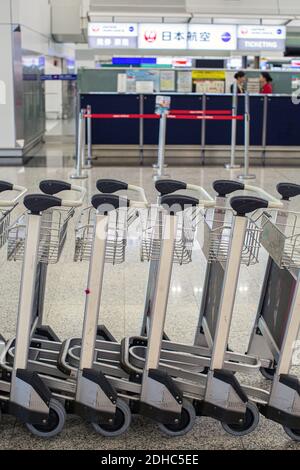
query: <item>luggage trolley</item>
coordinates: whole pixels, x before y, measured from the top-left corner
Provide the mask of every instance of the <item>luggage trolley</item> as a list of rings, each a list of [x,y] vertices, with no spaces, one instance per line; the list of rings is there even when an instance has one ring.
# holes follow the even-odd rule
[[[148,336],[150,318],[152,305],[152,300],[154,295],[155,281],[157,274],[158,264],[159,262],[158,257],[149,256],[149,251],[148,242],[145,237],[142,246],[142,255],[141,257],[142,261],[150,261],[146,295],[145,299],[143,317],[140,333],[141,336]],[[215,204],[213,200],[206,190],[200,186],[186,183],[181,181],[168,179],[162,179],[155,182],[155,187],[159,194],[157,201],[158,207],[160,204],[162,196],[174,193],[178,191],[191,191],[196,197],[200,197],[204,199],[214,207]],[[156,214],[158,211],[158,217],[161,217],[161,212],[156,210],[149,214],[145,222],[145,233],[149,234],[155,222]],[[197,225],[199,222],[199,212],[194,214],[194,218],[190,221],[192,230],[196,230]],[[165,340],[170,340],[164,331],[163,338]]]
[[[290,373],[291,365],[299,365],[299,345],[297,341],[300,324],[300,213],[286,210],[289,198],[298,195],[300,191],[299,185],[287,184],[278,184],[277,188],[283,199],[284,209],[273,217],[266,212],[263,216],[263,230],[261,242],[269,254],[268,266],[261,295],[258,313],[249,346],[249,352],[256,348],[260,354],[272,361],[273,367],[264,372],[273,378],[270,395],[268,403],[260,405],[260,411],[268,418],[282,424],[285,431],[293,440],[300,441],[300,378]]]
[[[232,372],[225,369],[226,351],[236,289],[241,263],[252,261],[257,258],[262,230],[255,217],[251,218],[245,215],[261,208],[276,208],[281,207],[281,203],[245,196],[231,198],[231,205],[233,210],[231,227],[225,226],[218,236],[210,246],[210,251],[226,264],[225,274],[223,283],[215,337],[207,376],[184,369],[174,361],[173,365],[160,362],[160,368],[159,373],[171,376],[185,398],[192,399],[198,415],[207,415],[220,421],[226,431],[233,435],[240,436],[247,434],[255,429],[259,420],[259,414],[258,409],[248,396],[258,403],[267,403],[269,398],[268,392],[248,386],[241,386]],[[162,344],[162,340],[172,265],[171,258],[175,252],[169,251],[168,258],[161,247],[159,272],[155,294],[154,306],[150,319],[150,332],[147,344],[146,362],[142,381],[149,366],[157,367],[160,359]],[[134,367],[130,359],[130,337],[124,340],[123,353],[124,364],[129,371],[138,373],[139,369]],[[180,196],[171,195],[162,197],[162,203],[172,206],[180,201],[184,201]],[[172,426],[162,424],[163,429],[172,435]],[[153,388],[148,384],[150,398]],[[256,368],[260,365],[258,360]],[[168,217],[172,217],[171,211]]]
[[[63,187],[80,193],[80,200],[61,199],[55,196],[40,194],[26,195],[23,202],[27,210],[26,215],[21,217],[9,230],[9,237],[8,250],[9,256],[23,260],[22,274],[17,322],[16,338],[12,340],[14,347],[14,355],[13,366],[7,362],[8,351],[12,344],[9,340],[1,354],[0,406],[2,411],[13,415],[26,424],[27,428],[34,434],[45,437],[51,437],[60,432],[63,427],[65,419],[65,410],[63,405],[51,392],[46,379],[42,379],[35,370],[29,368],[30,346],[31,341],[36,325],[36,318],[32,315],[33,311],[38,264],[42,262],[49,263],[56,263],[59,259],[66,239],[67,225],[74,212],[74,208],[82,204],[85,191],[82,187],[72,186],[71,188]]]
[[[182,435],[189,431],[194,423],[195,413],[193,406],[189,401],[184,401],[181,393],[177,389],[170,376],[155,367],[149,376],[149,380],[143,379],[141,371],[129,373],[116,362],[110,361],[115,351],[116,356],[120,357],[120,344],[99,340],[95,343],[101,295],[103,272],[105,257],[104,242],[102,242],[102,251],[98,246],[98,242],[94,241],[90,262],[89,277],[82,343],[82,351],[89,351],[88,367],[92,367],[93,370],[103,372],[117,391],[119,396],[129,401],[133,411],[150,417],[159,423],[165,433],[164,423],[169,423],[172,428],[172,435]],[[116,211],[118,211],[121,204],[133,208],[139,207],[144,208],[148,206],[143,202],[123,202],[122,198],[115,195],[98,195],[93,197],[93,205],[97,210],[97,224],[101,224],[102,218],[106,219]],[[60,367],[72,376],[76,373],[77,358],[71,355],[73,340],[67,340],[60,356]],[[162,244],[167,252],[161,254],[162,258],[169,252],[176,240],[176,257],[187,253],[182,237],[184,233],[182,227],[176,232],[171,231],[171,240],[163,239]],[[183,201],[195,205],[198,200],[186,197]],[[160,272],[160,286],[166,286],[161,276],[165,276],[165,272]],[[154,397],[149,397],[149,382],[153,388]],[[154,330],[150,335],[152,343],[156,342]],[[109,203],[112,210],[108,213],[106,208]],[[107,240],[109,235],[109,229],[105,232]],[[94,234],[99,233],[96,225]]]
[[[194,345],[181,344],[170,341],[163,341],[162,345],[161,360],[164,364],[170,362],[170,364],[176,363],[187,369],[197,371],[208,370],[209,366],[215,331],[218,316],[218,312],[225,271],[230,229],[233,222],[233,211],[226,206],[227,201],[226,195],[236,191],[245,190],[264,195],[278,207],[282,207],[281,202],[264,191],[256,187],[242,184],[234,181],[218,180],[213,185],[218,194],[217,200],[213,203],[214,208],[208,208],[204,214],[204,224],[203,251],[207,261],[205,284],[200,313],[199,321],[196,333]],[[248,372],[256,371],[261,364],[260,357],[253,351],[251,355],[238,353],[226,350],[225,368],[233,371]],[[249,230],[243,252],[242,263],[249,266],[258,262],[259,241],[252,236],[254,232]],[[133,366],[143,367],[141,360],[145,354],[146,339],[141,337],[131,338],[130,356]],[[268,366],[271,362],[265,358],[264,365]],[[160,190],[164,191],[163,184]],[[260,233],[256,233],[257,239]],[[151,286],[153,292],[153,280]]]
[[[268,379],[273,379],[280,352],[289,315],[289,311],[297,283],[299,268],[298,263],[292,260],[298,255],[297,239],[298,221],[298,214],[289,212],[290,199],[300,195],[300,186],[292,183],[278,183],[277,190],[282,197],[283,209],[266,222],[266,230],[269,226],[269,243],[265,232],[263,238],[263,244],[269,253],[269,257],[260,298],[259,305],[248,347],[247,354],[256,354],[260,357],[270,362],[269,366],[261,368],[261,373]],[[284,234],[289,238],[289,242],[285,241]],[[274,224],[278,227],[277,232],[274,228]],[[284,259],[279,259],[281,255]]]
[[[253,387],[240,385],[233,373],[224,369],[227,345],[240,264],[253,256],[257,259],[259,245],[263,244],[280,268],[292,270],[300,266],[300,258],[298,245],[299,235],[297,218],[300,214],[288,212],[288,222],[285,220],[281,227],[280,219],[273,223],[268,211],[258,215],[254,213],[254,219],[247,219],[246,214],[261,208],[279,209],[282,217],[282,204],[278,201],[269,201],[247,196],[231,198],[231,205],[235,213],[230,235],[220,232],[218,237],[214,237],[210,245],[211,256],[216,257],[223,261],[227,259],[210,365],[206,381],[205,391],[202,399],[194,399],[194,405],[198,415],[208,415],[221,421],[224,429],[232,435],[241,436],[254,430],[259,420],[258,409],[266,417],[283,425],[285,431],[293,440],[300,441],[300,382],[298,378],[289,374],[300,324],[299,309],[300,278],[298,273],[297,283],[292,296],[276,370],[270,392]],[[172,367],[169,365],[160,367],[174,378],[175,383],[191,398],[193,388],[192,383],[197,383],[199,388],[203,386],[203,375],[181,370],[180,364]],[[164,323],[162,312],[158,320],[158,313],[154,310],[150,321],[159,326],[156,339],[163,330]],[[124,358],[127,368],[135,370],[129,362],[128,346]],[[283,191],[284,186],[280,186],[278,191]],[[147,355],[150,349],[148,344]]]
[[[51,328],[43,326],[42,317],[43,303],[44,299],[42,295],[38,303],[39,307],[37,311],[34,308],[32,318],[36,325],[33,331],[30,347],[28,365],[32,370],[45,375],[60,379],[68,379],[70,376],[58,368],[58,361],[61,350],[62,342],[58,339],[53,338],[53,333],[48,337],[45,333],[45,329]],[[82,261],[89,258],[94,234],[93,233],[96,216],[96,211],[92,206],[83,210],[76,227],[74,261]],[[11,228],[10,235],[11,239],[10,244],[11,246],[8,252],[9,259],[21,259],[21,251],[19,240],[20,234],[24,235],[24,216],[15,226]],[[53,181],[43,181],[40,186],[44,193],[52,194],[64,189],[65,190],[68,183]],[[140,187],[113,180],[115,184],[114,189],[118,184],[118,190],[123,189],[126,187],[128,191],[134,191],[140,198],[143,203],[146,204],[146,199],[144,190]],[[117,249],[114,253],[114,257],[111,261],[116,264],[122,262],[125,251],[125,245],[122,247],[123,239],[119,237],[123,234],[118,226],[119,232],[116,239],[117,245]],[[5,352],[2,358],[2,362],[7,366],[12,365],[14,358],[14,346],[15,340],[13,337],[7,344]],[[97,340],[105,335],[105,339],[112,343],[112,349],[115,340],[106,328],[102,326],[98,326],[97,333]],[[105,192],[111,187],[112,180],[99,180],[97,183],[98,190]],[[131,223],[138,216],[138,212],[132,210],[129,219],[126,224]],[[78,369],[81,345],[81,338],[71,340],[79,345],[78,354],[77,367]],[[45,281],[45,276],[43,276],[42,285]],[[44,291],[45,287],[43,284],[43,288],[38,290]],[[124,220],[119,220],[118,223],[125,222]],[[120,351],[119,344],[116,350]],[[39,329],[39,335],[35,334]]]
[[[13,211],[17,205],[19,200],[23,197],[27,190],[21,186],[12,184],[6,181],[0,181],[0,194],[10,192],[18,193],[12,199],[2,198],[0,200],[0,249],[4,246],[7,241],[8,235],[8,230],[10,223],[11,215]],[[0,333],[0,354],[5,346],[5,340]]]

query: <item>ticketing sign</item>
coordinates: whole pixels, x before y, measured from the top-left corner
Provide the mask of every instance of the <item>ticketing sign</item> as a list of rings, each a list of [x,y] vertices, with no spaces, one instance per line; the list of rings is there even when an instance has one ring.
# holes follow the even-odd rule
[[[242,51],[264,50],[265,51],[281,51],[285,50],[286,38],[286,27],[281,25],[277,26],[251,25],[240,25],[237,32],[238,40],[238,49]]]

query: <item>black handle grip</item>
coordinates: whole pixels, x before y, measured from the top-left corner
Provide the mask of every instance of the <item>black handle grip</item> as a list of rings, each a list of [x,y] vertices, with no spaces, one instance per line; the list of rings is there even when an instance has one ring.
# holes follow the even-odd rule
[[[48,209],[61,206],[61,199],[52,195],[40,194],[29,194],[31,195],[26,195],[23,202],[25,207],[33,214],[38,215],[42,212]]]
[[[54,195],[62,191],[69,190],[71,190],[71,184],[63,181],[57,180],[43,180],[42,182],[41,180],[39,187],[41,191],[45,194],[50,195]]]
[[[238,216],[243,216],[248,213],[250,213],[258,209],[263,208],[267,208],[268,206],[268,201],[264,199],[259,198],[250,196],[236,196],[232,198],[231,197],[230,204],[232,208],[236,212]]]
[[[170,194],[178,190],[185,190],[187,186],[186,183],[176,180],[162,179],[157,181],[156,180],[155,186],[156,190],[160,193],[161,196],[165,195]]]
[[[244,190],[244,184],[236,181],[226,180],[216,180],[213,184],[213,188],[217,193],[219,197],[224,197],[227,195],[239,190]]]
[[[115,210],[121,207],[129,207],[130,203],[130,201],[126,198],[122,197],[112,194],[97,194],[93,196],[91,201],[94,208],[100,212],[103,213],[107,213],[113,210]]]
[[[0,193],[5,191],[9,191],[13,189],[13,184],[10,183],[5,181],[0,181]]]
[[[115,193],[116,191],[123,190],[127,190],[129,185],[125,182],[113,179],[100,179],[96,182],[96,186],[98,190],[102,193]]]
[[[277,188],[278,193],[282,196],[282,199],[287,201],[291,198],[300,195],[300,185],[292,183],[279,183],[276,188]]]
[[[182,195],[171,195],[173,194],[169,195],[162,196],[161,201],[162,206],[167,209],[169,213],[174,214],[178,212],[182,211],[188,207],[195,206],[199,205],[199,200],[196,198],[188,196]]]

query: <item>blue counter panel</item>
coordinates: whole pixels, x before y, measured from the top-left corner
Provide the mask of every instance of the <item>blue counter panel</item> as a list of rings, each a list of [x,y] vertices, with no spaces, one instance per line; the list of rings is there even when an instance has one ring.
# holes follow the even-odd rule
[[[93,144],[97,145],[102,144],[112,145],[115,144],[122,144],[127,145],[134,144],[138,144],[139,140],[139,120],[127,119],[93,119],[92,126]],[[131,95],[94,95],[81,95],[81,107],[88,105],[92,105],[92,113],[111,113],[124,114],[131,113],[135,114],[139,113],[139,96]]]
[[[268,99],[268,106],[267,145],[278,146],[300,146],[300,105],[294,105],[290,97],[273,97]]]
[[[300,107],[293,104],[291,98],[287,96],[273,96],[268,98],[267,146],[300,146],[300,134],[299,130],[300,114]],[[139,120],[102,120],[92,120],[93,144],[122,145],[139,145]],[[93,113],[118,113],[122,114],[139,113],[140,107],[140,95],[104,94],[87,94],[81,96],[81,106],[91,105]],[[201,145],[201,121],[185,120],[168,120],[166,141],[167,145]],[[263,104],[263,96],[250,96],[250,145],[262,146]],[[231,121],[206,121],[206,145],[231,145]],[[171,109],[181,109],[202,110],[202,96],[196,95],[171,95]],[[207,110],[231,110],[232,104],[232,96],[220,95],[208,95],[207,100]],[[144,120],[144,145],[158,145],[159,120]],[[154,113],[156,95],[144,95],[144,113]],[[237,121],[237,145],[244,145],[244,121]],[[238,96],[238,114],[244,114],[244,96]]]
[[[144,145],[157,145],[159,136],[159,120],[150,120],[146,119],[144,122]],[[150,114],[154,113],[155,107],[156,96],[152,95],[144,95],[144,114]]]

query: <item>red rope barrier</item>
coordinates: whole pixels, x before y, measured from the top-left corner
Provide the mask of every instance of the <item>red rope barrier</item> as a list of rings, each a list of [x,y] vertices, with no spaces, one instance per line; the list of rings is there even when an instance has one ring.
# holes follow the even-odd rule
[[[214,120],[225,121],[238,120],[242,120],[245,118],[241,115],[237,116],[219,115],[175,115],[169,114],[168,117],[170,119],[192,120]]]
[[[154,114],[89,114],[91,115],[87,114],[83,116],[86,118],[101,119],[141,119],[139,118],[148,119],[160,119],[160,115]]]
[[[168,114],[167,117],[169,119],[192,120],[218,120],[223,121],[238,120],[242,120],[245,118],[241,115],[236,116],[222,115],[195,115],[189,114],[191,115],[175,114]],[[140,118],[147,119],[160,119],[160,115],[154,114],[87,114],[83,116],[86,118],[99,119],[142,119]]]
[[[170,114],[187,115],[231,115],[231,110],[185,110],[170,110]]]

